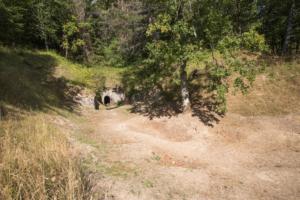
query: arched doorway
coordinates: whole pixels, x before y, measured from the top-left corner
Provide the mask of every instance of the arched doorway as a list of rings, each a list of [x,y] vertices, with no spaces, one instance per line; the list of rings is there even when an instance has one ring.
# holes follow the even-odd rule
[[[104,105],[109,105],[111,101],[111,98],[109,96],[105,96],[104,99]]]

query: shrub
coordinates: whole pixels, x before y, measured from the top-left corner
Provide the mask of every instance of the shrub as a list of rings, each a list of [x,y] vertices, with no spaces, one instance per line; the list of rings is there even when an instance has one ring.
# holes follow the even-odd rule
[[[263,52],[267,52],[268,51],[268,47],[266,44],[266,42],[264,36],[260,34],[256,31],[253,29],[250,30],[250,31],[243,33],[242,37],[241,44],[243,48],[254,52],[259,52],[259,51]]]

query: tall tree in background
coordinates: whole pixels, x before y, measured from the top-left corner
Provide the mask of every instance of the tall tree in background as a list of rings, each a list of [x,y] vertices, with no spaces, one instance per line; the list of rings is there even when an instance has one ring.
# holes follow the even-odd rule
[[[72,0],[74,8],[74,13],[78,21],[78,24],[80,24],[79,30],[81,37],[84,42],[82,46],[83,49],[84,59],[87,63],[90,63],[91,62],[92,54],[93,54],[92,49],[91,38],[89,30],[90,24],[88,20],[89,16],[87,10],[88,6],[89,3],[93,3],[93,1],[79,0]]]
[[[299,1],[289,0],[261,0],[259,4],[260,6],[260,18],[262,21],[262,33],[266,36],[267,41],[274,53],[278,53],[278,54],[282,53],[284,54],[288,52],[292,52],[292,48],[296,48],[297,43],[299,43],[299,33],[298,31],[300,26],[296,19],[299,19],[300,11],[299,7],[300,5]]]
[[[131,62],[141,58],[144,54],[145,51],[146,37],[145,33],[148,25],[148,10],[142,2],[138,0],[131,1],[95,1],[94,5],[89,9],[92,17],[90,21],[92,26],[92,42],[94,51],[98,60],[104,60],[108,62],[107,64],[117,65],[121,65],[125,62]]]
[[[0,31],[0,41],[7,44],[27,45],[46,49],[50,47],[58,50],[62,39],[62,30],[64,22],[70,17],[70,0],[64,0],[59,1],[53,0],[26,0],[22,1],[8,0],[0,0],[0,25],[3,31]]]
[[[36,2],[36,17],[38,24],[37,22],[37,27],[39,35],[40,38],[44,41],[45,49],[48,50],[49,50],[49,37],[50,33],[52,35],[55,31],[51,26],[53,22],[51,19],[51,8],[49,4],[47,4],[47,1],[43,0],[41,0]]]
[[[244,32],[249,31],[249,30],[254,23],[257,23],[258,15],[258,13],[257,0],[231,0],[229,4],[229,10],[232,12],[231,16],[232,16],[231,20],[232,20],[233,27],[235,32],[241,35]]]
[[[286,31],[284,39],[283,47],[282,48],[282,52],[283,54],[287,54],[290,42],[290,40],[292,36],[294,23],[295,13],[295,2],[296,1],[292,0],[290,4],[289,14],[287,19],[286,26]]]
[[[24,31],[24,23],[25,25],[24,17],[26,10],[27,5],[29,4],[28,1],[8,0],[0,0],[0,25],[1,29],[0,34],[0,41],[6,44],[14,45],[14,44],[23,42],[22,41],[22,35]]]

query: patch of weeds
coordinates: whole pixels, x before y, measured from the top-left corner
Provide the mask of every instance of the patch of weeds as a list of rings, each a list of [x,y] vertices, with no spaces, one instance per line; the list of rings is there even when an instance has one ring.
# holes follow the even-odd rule
[[[124,105],[124,101],[121,101],[117,102],[117,107],[119,107]]]
[[[130,175],[132,174],[137,175],[138,173],[135,169],[128,166],[123,163],[119,162],[115,162],[109,165],[109,164],[102,163],[104,164],[97,164],[96,169],[98,171],[104,174],[111,176],[117,177],[126,178]]]
[[[268,77],[272,80],[273,80],[275,76],[274,73],[275,72],[270,72],[268,75]]]
[[[143,185],[147,188],[153,188],[154,186],[154,185],[151,181],[146,179],[146,180],[143,181]]]
[[[160,161],[161,159],[162,158],[158,155],[153,154],[152,158],[151,159],[156,161]]]
[[[135,195],[140,196],[141,195],[141,191],[136,191],[133,189],[131,189],[130,192]]]
[[[75,134],[76,139],[80,142],[86,144],[87,144],[99,150],[103,150],[105,149],[105,145],[101,143],[100,143],[93,139],[89,137],[84,135],[85,134]]]

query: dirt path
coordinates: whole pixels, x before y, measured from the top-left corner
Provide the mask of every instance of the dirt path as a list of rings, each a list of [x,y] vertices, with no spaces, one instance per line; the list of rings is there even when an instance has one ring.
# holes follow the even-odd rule
[[[84,108],[81,119],[77,122],[77,139],[94,149],[92,152],[86,153],[92,155],[91,167],[102,176],[99,180],[97,188],[107,188],[108,192],[105,199],[122,199],[126,200],[179,199],[199,200],[204,199],[239,199],[243,200],[264,199],[278,199],[287,200],[300,199],[300,115],[295,115],[276,117],[244,117],[229,113],[221,122],[213,128],[209,128],[201,123],[195,118],[186,115],[170,118],[163,118],[151,120],[140,115],[132,114],[127,111],[128,107],[107,110],[102,108],[98,113],[90,108]]]

